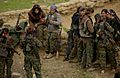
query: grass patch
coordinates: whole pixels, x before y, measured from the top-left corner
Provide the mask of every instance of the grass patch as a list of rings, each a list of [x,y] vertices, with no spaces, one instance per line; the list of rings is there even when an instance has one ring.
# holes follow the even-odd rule
[[[0,0],[0,12],[3,12],[13,10],[24,9],[33,7],[32,6],[32,2],[36,0]],[[37,0],[38,2],[38,3],[47,5],[48,6],[54,3],[56,4],[57,3],[65,2],[66,1],[70,1],[68,0]]]

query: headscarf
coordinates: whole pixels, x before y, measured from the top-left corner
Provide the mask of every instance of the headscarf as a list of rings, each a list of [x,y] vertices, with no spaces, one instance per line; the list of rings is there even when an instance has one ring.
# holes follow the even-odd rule
[[[57,8],[53,3],[50,7],[51,10],[55,10],[55,12],[58,12]]]

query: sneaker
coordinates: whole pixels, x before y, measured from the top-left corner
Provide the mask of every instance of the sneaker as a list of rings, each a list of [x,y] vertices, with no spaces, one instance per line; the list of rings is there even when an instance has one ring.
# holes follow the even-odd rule
[[[47,56],[50,54],[46,54],[42,57],[45,59],[47,59]]]
[[[49,59],[53,57],[55,55],[50,53],[47,57],[47,59]]]

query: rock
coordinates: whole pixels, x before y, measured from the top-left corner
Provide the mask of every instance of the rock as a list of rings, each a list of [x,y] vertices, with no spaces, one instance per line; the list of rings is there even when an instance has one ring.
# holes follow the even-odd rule
[[[104,4],[102,3],[110,1],[108,0],[71,0],[69,1],[64,3],[60,3],[56,5],[58,9],[58,11],[62,14],[68,14],[72,13],[80,6],[85,6],[92,7],[103,6]],[[22,10],[17,10],[6,12],[0,13],[0,17],[1,17],[7,21],[8,20],[17,18],[18,14],[21,13],[26,17],[24,18],[28,18],[28,14],[26,13],[28,13],[30,9],[26,9]],[[44,9],[44,12],[49,13],[49,11],[50,5],[49,7],[45,5],[41,5],[41,8]],[[33,1],[33,3],[37,3],[35,2]]]
[[[99,0],[101,2],[105,2],[103,3],[110,1],[108,0]]]
[[[96,3],[94,2],[88,2],[87,1],[86,6],[90,7],[94,7]]]
[[[88,2],[90,0],[79,0],[84,3],[84,2]]]
[[[88,0],[92,2],[97,2],[99,0]]]

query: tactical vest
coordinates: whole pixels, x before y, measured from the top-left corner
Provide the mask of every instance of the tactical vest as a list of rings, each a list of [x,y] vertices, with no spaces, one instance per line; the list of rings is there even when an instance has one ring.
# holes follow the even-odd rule
[[[28,37],[26,36],[24,40],[24,51],[29,53],[33,53],[36,48],[36,44],[35,46],[36,42],[35,44],[33,36]],[[31,37],[33,38],[30,38]]]
[[[89,38],[93,37],[92,33],[90,33],[87,26],[87,22],[89,21],[89,18],[85,20],[83,24],[82,22],[80,25],[80,36],[82,37]]]

